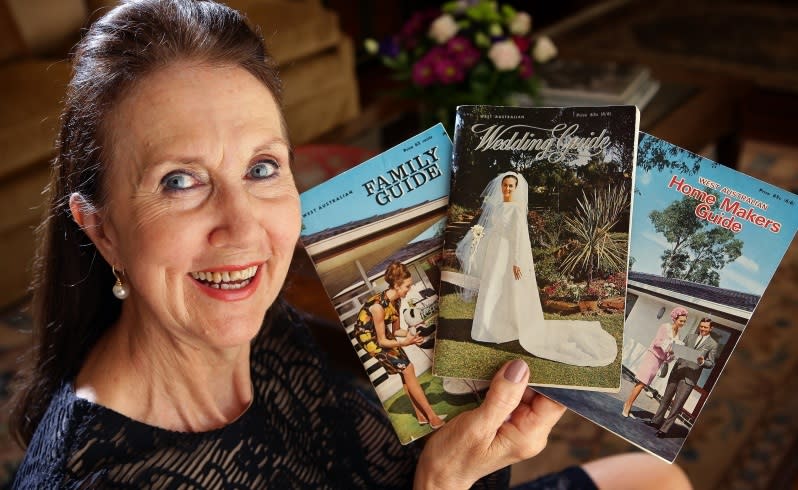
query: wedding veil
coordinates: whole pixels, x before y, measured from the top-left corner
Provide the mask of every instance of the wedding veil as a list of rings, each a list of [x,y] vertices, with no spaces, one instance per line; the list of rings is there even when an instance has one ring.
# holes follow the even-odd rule
[[[513,202],[518,204],[524,212],[525,217],[528,213],[528,184],[521,174],[512,171],[501,173],[491,180],[481,194],[482,201],[479,218],[476,224],[469,229],[462,240],[457,244],[455,253],[460,265],[460,270],[464,275],[480,278],[485,259],[485,247],[480,245],[486,231],[490,230],[494,223],[494,215],[500,212],[503,201],[502,182],[505,177],[510,176],[517,178],[517,185],[512,198]],[[476,291],[470,288],[463,288],[461,294],[466,301],[472,298]]]

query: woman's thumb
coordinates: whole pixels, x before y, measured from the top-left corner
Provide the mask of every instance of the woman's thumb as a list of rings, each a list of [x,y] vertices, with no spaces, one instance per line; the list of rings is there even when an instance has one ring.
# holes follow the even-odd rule
[[[496,374],[491,383],[487,394],[481,406],[477,409],[480,413],[482,420],[492,428],[498,428],[510,415],[514,409],[518,407],[527,386],[529,375],[529,369],[525,361],[517,359],[505,364]]]

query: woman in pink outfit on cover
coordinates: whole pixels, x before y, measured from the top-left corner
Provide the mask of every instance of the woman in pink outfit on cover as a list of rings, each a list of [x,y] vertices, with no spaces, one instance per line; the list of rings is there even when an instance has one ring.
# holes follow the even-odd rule
[[[625,403],[621,414],[625,417],[629,417],[634,402],[644,387],[650,384],[654,377],[661,367],[663,363],[672,361],[672,343],[682,343],[678,336],[678,332],[686,322],[688,311],[682,307],[676,307],[670,312],[671,322],[660,325],[654,338],[638,364],[635,374],[637,381]]]

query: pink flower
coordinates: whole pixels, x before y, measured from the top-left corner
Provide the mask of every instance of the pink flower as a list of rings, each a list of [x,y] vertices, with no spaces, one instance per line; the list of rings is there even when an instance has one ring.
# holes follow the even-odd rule
[[[531,42],[529,38],[521,36],[514,36],[511,38],[521,52],[524,53],[528,51],[531,45]]]
[[[412,70],[412,79],[414,84],[421,87],[429,86],[437,81],[435,72],[432,61],[425,57],[414,64]]]
[[[401,44],[408,49],[412,49],[416,47],[418,43],[418,37],[427,30],[429,25],[432,20],[440,16],[440,10],[436,8],[415,12],[407,22],[402,27],[398,35],[398,39]]]
[[[448,14],[443,14],[431,23],[428,33],[429,37],[435,40],[439,44],[443,44],[456,35],[459,28],[454,18]]]
[[[499,71],[510,71],[516,69],[519,65],[521,61],[521,54],[515,43],[511,40],[505,40],[494,43],[488,52],[488,56]]]
[[[443,58],[436,61],[433,65],[434,70],[438,80],[443,84],[451,84],[460,82],[464,80],[465,76],[463,69],[454,62],[454,60],[446,58]]]
[[[462,36],[457,36],[447,41],[446,48],[448,55],[453,58],[458,65],[466,70],[472,68],[479,61],[480,55],[480,51],[466,38]]]
[[[534,69],[532,60],[530,56],[524,54],[521,61],[520,66],[519,75],[522,79],[526,80],[530,78],[534,73]]]

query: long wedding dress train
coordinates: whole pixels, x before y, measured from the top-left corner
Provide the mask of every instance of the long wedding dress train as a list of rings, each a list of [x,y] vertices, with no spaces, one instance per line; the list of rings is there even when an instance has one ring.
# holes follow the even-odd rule
[[[473,227],[458,246],[457,254],[465,273],[480,280],[471,333],[472,339],[483,342],[500,343],[518,340],[524,349],[535,356],[578,366],[602,366],[612,363],[617,355],[617,344],[615,338],[603,329],[598,321],[566,320],[544,320],[542,307],[538,293],[526,216],[526,206],[517,202],[501,202],[494,205],[484,226],[484,233],[475,238]],[[520,267],[521,277],[516,279],[512,266]]]

